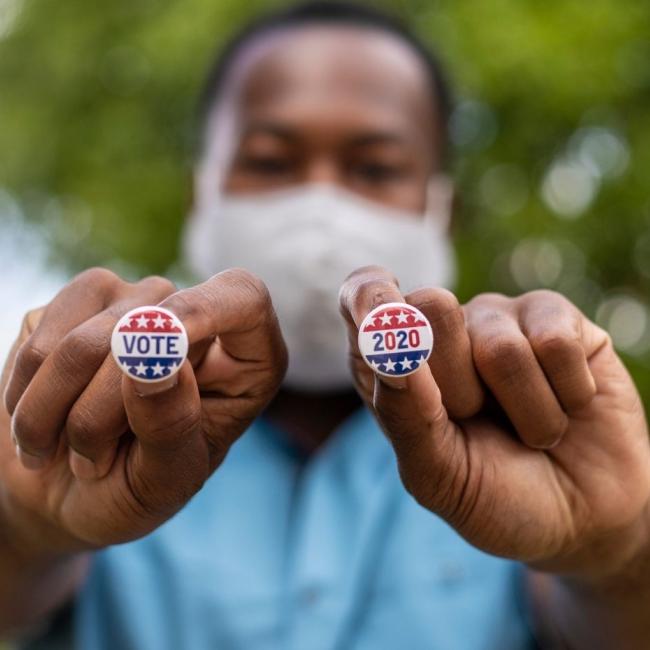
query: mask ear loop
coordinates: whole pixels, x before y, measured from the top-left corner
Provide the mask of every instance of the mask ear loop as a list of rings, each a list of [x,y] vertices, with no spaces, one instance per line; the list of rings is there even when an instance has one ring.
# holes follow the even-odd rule
[[[436,174],[431,176],[427,184],[426,192],[425,215],[426,220],[434,227],[442,232],[449,232],[451,225],[451,220],[453,208],[454,186],[452,179],[447,174]]]

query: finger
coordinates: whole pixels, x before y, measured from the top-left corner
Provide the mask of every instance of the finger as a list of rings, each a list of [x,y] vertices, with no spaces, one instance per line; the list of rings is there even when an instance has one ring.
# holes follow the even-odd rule
[[[19,336],[14,342],[8,355],[7,360],[2,370],[2,374],[0,380],[0,388],[4,389],[6,386],[12,371],[13,365],[18,349],[22,342],[31,332],[25,332],[30,326],[30,315],[34,312],[29,312],[24,319]],[[10,435],[0,435],[0,475],[4,470],[3,463],[18,454],[18,449],[15,448],[16,442],[12,431]],[[4,403],[0,405],[0,431],[3,427],[6,433],[11,431],[11,419]]]
[[[95,375],[71,407],[65,421],[64,428],[70,450],[70,467],[75,476],[88,480],[102,478],[109,472],[116,455],[120,437],[128,431],[128,422],[121,392],[122,372],[111,357],[107,356]]]
[[[74,402],[67,415],[64,427],[70,449],[71,469],[78,478],[101,478],[108,473],[115,458],[120,437],[128,430],[128,423],[122,397],[121,383],[122,373],[111,355],[106,355],[100,366]],[[150,276],[133,285],[129,285],[130,297],[115,305],[111,312],[112,317],[108,326],[113,329],[116,321],[127,311],[146,303],[157,302],[162,298],[174,292],[176,288],[172,282],[159,276]]]
[[[29,338],[33,333],[41,320],[45,311],[46,307],[41,307],[27,312],[22,321],[18,337],[13,343],[3,368],[2,381],[1,387],[3,394],[3,407],[10,415],[9,406],[12,407],[11,413],[15,407],[13,390],[22,390],[18,387],[10,388],[11,380],[14,375],[21,371],[16,369],[18,353],[21,347]],[[20,365],[24,366],[30,364],[29,360],[25,360]],[[26,368],[21,372],[28,372]]]
[[[131,286],[129,297],[116,302],[69,332],[41,365],[17,404],[12,421],[14,435],[22,451],[34,458],[31,467],[42,466],[54,451],[71,409],[91,382],[107,357],[110,349],[110,334],[119,317],[130,309],[145,302],[155,301],[170,291],[170,283],[159,278],[149,278]],[[106,447],[113,440],[115,432],[104,445],[100,434],[112,423],[121,417],[112,410],[118,407],[123,414],[123,408],[118,400],[120,389],[119,377],[115,375],[102,375],[99,380],[101,393],[92,387],[89,394],[99,396],[89,404],[85,399],[81,405],[87,415],[83,424],[77,430],[73,419],[70,442],[88,451],[92,439],[96,438],[97,452],[90,455],[91,460],[106,455],[100,453],[99,447]],[[110,376],[114,377],[112,383],[106,383]]]
[[[596,393],[596,385],[588,365],[587,357],[582,340],[582,322],[586,319],[561,295],[546,291],[527,294],[522,300],[519,316],[523,331],[529,341],[534,353],[564,410],[569,414],[582,408],[590,402]]]
[[[211,344],[206,346],[203,359],[196,359],[195,372],[202,386],[209,385],[214,389],[225,386],[214,370],[221,368],[233,372],[258,370],[248,374],[247,385],[250,391],[274,392],[286,369],[286,349],[267,288],[257,277],[242,269],[231,269],[216,275],[209,280],[192,288],[176,292],[159,305],[174,312],[184,324],[191,345],[206,340]],[[216,361],[225,353],[228,358],[221,367]]]
[[[467,326],[472,342],[474,361],[479,374],[503,409],[522,440],[529,446],[537,448],[550,448],[559,442],[568,425],[568,419],[562,409],[512,311],[511,302],[507,298],[490,294],[483,294],[466,305]]]
[[[136,501],[146,513],[158,515],[173,513],[185,503],[201,486],[210,472],[210,453],[207,440],[201,433],[201,403],[197,384],[190,364],[186,361],[175,376],[176,384],[164,391],[143,396],[139,392],[138,382],[128,377],[122,378],[122,393],[130,427],[136,438],[127,462],[127,479]]]
[[[362,392],[362,397],[371,402],[370,384],[379,381],[384,382],[394,387],[401,387],[405,385],[403,377],[388,377],[377,375],[370,370],[362,359],[358,346],[358,329],[366,315],[376,307],[382,304],[393,302],[406,302],[399,289],[398,282],[392,273],[380,266],[367,266],[359,269],[348,276],[344,282],[339,293],[339,302],[341,313],[347,325],[352,369],[355,375],[355,379]]]
[[[103,310],[115,293],[124,283],[117,275],[105,269],[94,268],[81,273],[71,282],[63,288],[45,309],[36,327],[20,347],[16,356],[14,367],[5,391],[5,406],[12,415],[19,400],[31,380],[45,360],[69,332],[92,316]]]
[[[455,514],[454,499],[458,495],[467,472],[467,455],[461,432],[450,420],[442,401],[442,396],[428,365],[424,365],[414,373],[400,378],[385,378],[375,374],[371,405],[379,423],[394,447],[403,483],[409,492],[424,506],[451,520]],[[378,305],[388,302],[404,302],[393,275],[380,267],[363,267],[347,278],[339,293],[341,310],[350,330],[351,346],[355,345],[358,327],[368,313]],[[357,347],[354,354],[360,354]]]
[[[114,319],[106,312],[102,312],[74,329],[65,336],[58,346],[42,363],[15,408],[12,420],[13,433],[22,451],[41,461],[40,466],[55,451],[60,433],[63,427],[67,413],[101,364],[109,349],[108,336]]]
[[[406,385],[402,388],[395,388],[384,382],[376,381],[373,401],[374,411],[380,425],[392,444],[397,458],[400,476],[408,492],[424,507],[437,513],[451,523],[463,516],[458,507],[462,503],[463,489],[469,472],[468,449],[463,433],[450,419],[442,401],[442,396],[428,366],[404,378]]]
[[[434,344],[428,363],[442,396],[442,401],[450,417],[460,419],[470,417],[479,412],[483,404],[484,392],[474,366],[470,339],[465,323],[464,313],[455,296],[447,290],[438,288],[427,288],[414,291],[406,296],[406,301],[420,310],[427,318],[432,327]]]

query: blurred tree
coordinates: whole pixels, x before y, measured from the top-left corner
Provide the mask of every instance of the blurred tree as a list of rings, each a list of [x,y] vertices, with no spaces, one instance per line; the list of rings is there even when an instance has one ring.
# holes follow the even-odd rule
[[[460,296],[465,299],[483,289],[515,293],[543,286],[560,290],[610,330],[646,397],[650,401],[650,126],[647,114],[650,95],[650,3],[633,0],[552,0],[542,3],[531,0],[398,0],[386,3],[441,52],[457,88],[458,105],[451,124],[456,153],[454,169],[462,197],[457,224],[461,269]],[[206,68],[223,38],[254,13],[283,3],[225,0],[114,0],[104,3],[81,0],[0,0],[0,186],[17,198],[28,218],[43,223],[57,255],[72,270],[99,263],[136,273],[164,271],[176,256],[178,236],[190,197],[191,151],[195,100]]]

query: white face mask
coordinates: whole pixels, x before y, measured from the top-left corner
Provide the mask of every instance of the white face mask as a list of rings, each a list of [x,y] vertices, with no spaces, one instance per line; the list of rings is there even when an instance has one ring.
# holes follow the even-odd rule
[[[446,215],[405,213],[365,199],[332,185],[315,184],[261,194],[220,196],[206,208],[196,210],[189,220],[184,239],[185,260],[190,270],[203,279],[232,266],[244,267],[259,276],[268,286],[289,352],[289,365],[284,384],[292,388],[307,391],[343,389],[353,385],[348,363],[346,330],[338,306],[338,292],[346,276],[359,267],[371,264],[384,266],[397,276],[403,294],[421,285],[450,287],[455,275],[455,259],[446,226]]]

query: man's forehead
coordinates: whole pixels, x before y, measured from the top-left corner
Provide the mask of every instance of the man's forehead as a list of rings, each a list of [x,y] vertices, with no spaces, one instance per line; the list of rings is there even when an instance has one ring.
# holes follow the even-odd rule
[[[236,57],[227,78],[222,97],[228,100],[225,104],[238,110],[257,109],[266,106],[271,107],[284,102],[355,102],[393,110],[409,120],[415,119],[424,124],[431,124],[433,105],[427,71],[419,56],[406,42],[384,30],[359,26],[338,25],[334,26],[311,25],[278,29],[255,37]]]

